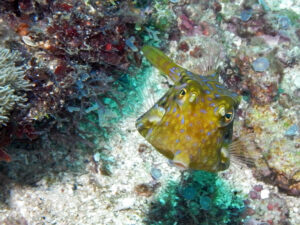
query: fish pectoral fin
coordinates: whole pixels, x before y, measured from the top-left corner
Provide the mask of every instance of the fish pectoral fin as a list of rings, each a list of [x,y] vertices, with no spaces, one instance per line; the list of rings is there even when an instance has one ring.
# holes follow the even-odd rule
[[[223,147],[222,149],[221,147],[221,158],[218,170],[222,171],[223,170],[227,169],[229,167],[230,163],[230,156],[228,151],[229,150]]]
[[[174,82],[180,79],[180,75],[185,71],[186,72],[187,70],[181,67],[175,63],[167,56],[161,51],[158,49],[154,47],[146,45],[142,47],[142,51],[144,55],[150,63],[158,69],[163,73],[170,77]]]
[[[247,136],[241,137],[235,140],[229,145],[228,150],[231,157],[233,163],[239,164],[241,163],[245,164],[250,167],[254,167],[256,159],[257,159],[262,155],[256,150],[256,146],[254,141],[255,135],[253,134],[248,134]]]
[[[188,152],[182,152],[176,155],[175,156],[172,161],[173,164],[180,169],[183,169],[184,170],[189,168],[190,160],[190,154],[189,156]]]

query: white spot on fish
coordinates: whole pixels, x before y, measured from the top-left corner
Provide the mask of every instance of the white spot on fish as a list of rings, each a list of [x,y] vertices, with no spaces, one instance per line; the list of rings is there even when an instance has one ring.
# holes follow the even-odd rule
[[[191,139],[191,138],[188,134],[186,137],[187,142],[188,141],[192,140]]]
[[[175,113],[177,109],[175,106],[173,109],[173,113]]]
[[[191,103],[195,101],[194,100],[196,99],[196,94],[193,93],[189,99],[190,104]],[[197,99],[196,102],[197,104]]]
[[[207,113],[207,111],[203,109],[200,109],[200,112],[203,113]]]
[[[165,125],[168,126],[169,124],[168,120],[166,123],[165,121]]]
[[[178,143],[181,141],[178,139],[177,138],[175,142]]]
[[[161,117],[160,116],[152,115],[153,116],[149,116],[148,120],[150,121],[148,122],[156,122],[156,123],[160,121],[161,121]]]
[[[180,133],[183,133],[184,131],[184,129],[180,129]]]

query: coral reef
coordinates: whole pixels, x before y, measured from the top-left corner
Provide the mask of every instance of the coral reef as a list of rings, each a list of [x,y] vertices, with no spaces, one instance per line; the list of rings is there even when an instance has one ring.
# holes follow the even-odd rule
[[[300,18],[296,11],[280,10],[272,11],[273,6],[269,6],[266,2],[262,1],[258,4],[254,2],[236,1],[231,3],[222,1],[218,7],[211,2],[205,3],[178,4],[174,12],[177,16],[177,28],[182,34],[175,40],[170,40],[170,56],[179,64],[197,73],[201,72],[201,60],[206,54],[207,49],[210,50],[205,37],[220,43],[224,43],[221,71],[222,80],[227,86],[243,96],[243,101],[238,112],[238,121],[234,128],[236,137],[246,136],[252,131],[256,135],[254,145],[258,147],[257,151],[260,156],[256,158],[256,174],[258,178],[279,186],[281,190],[293,195],[299,195],[297,172],[299,168],[299,154],[297,142],[299,138],[297,131],[288,131],[290,126],[299,126],[299,104],[297,98],[299,86],[297,73],[299,66],[300,51],[297,45],[299,41],[297,35],[298,23]],[[271,172],[266,176],[262,176],[262,172],[267,170]],[[203,14],[195,12],[205,10]],[[292,135],[285,135],[285,132],[292,133]],[[267,137],[270,142],[264,141]],[[285,159],[285,163],[280,162]]]
[[[249,193],[249,200],[246,201],[247,206],[248,204],[247,211],[248,216],[245,220],[245,224],[253,224],[261,222],[266,224],[289,224],[289,213],[287,209],[287,205],[286,201],[275,193],[270,193],[269,190],[264,190],[262,185],[255,185]]]
[[[248,123],[247,126],[252,128],[257,134],[261,134],[261,136],[257,135],[257,140],[262,151],[264,159],[257,162],[257,167],[256,176],[266,181],[277,184],[279,188],[290,194],[299,195],[299,167],[300,159],[297,144],[300,140],[296,132],[292,132],[288,136],[286,132],[289,131],[289,127],[293,125],[297,119],[297,115],[292,112],[294,111],[286,112],[285,116],[282,111],[281,116],[276,109],[277,108],[274,104],[274,112],[270,112],[268,107],[263,107],[257,106],[247,112]],[[268,140],[265,139],[264,133],[268,133]],[[279,133],[277,129],[282,130]]]
[[[134,24],[139,20],[139,12],[135,12],[129,2],[125,2],[121,5],[112,6],[108,3],[90,4],[84,1],[67,2],[61,1],[39,3],[35,1],[25,1],[16,6],[9,2],[1,8],[4,12],[2,17],[12,29],[17,31],[22,41],[18,47],[25,51],[29,60],[29,67],[26,72],[26,76],[35,85],[30,98],[31,108],[25,117],[26,121],[41,120],[46,117],[53,116],[66,109],[66,100],[73,107],[77,107],[83,112],[93,104],[101,105],[99,99],[90,101],[90,98],[96,98],[108,92],[111,88],[113,82],[118,79],[134,60],[138,60],[139,55],[126,46],[126,42],[135,31]],[[127,15],[123,16],[126,11]]]
[[[17,122],[9,125],[13,128],[4,131],[11,140],[28,138],[32,140],[38,137],[44,139],[44,145],[51,145],[52,134],[58,132],[67,133],[71,135],[80,135],[86,138],[93,136],[82,130],[86,127],[93,128],[95,135],[100,130],[105,128],[109,129],[113,123],[120,119],[122,115],[130,111],[124,108],[127,103],[123,100],[134,94],[131,91],[134,82],[132,78],[140,71],[135,67],[141,64],[141,55],[137,51],[141,41],[141,37],[145,32],[143,25],[148,14],[143,4],[139,6],[131,1],[125,1],[121,4],[115,4],[109,1],[92,3],[84,1],[39,1],[31,0],[17,2],[7,1],[0,6],[1,44],[22,54],[25,59],[24,73],[26,78],[32,85],[31,91],[27,93],[29,107],[21,107],[13,112],[13,121]],[[29,132],[25,127],[32,127]],[[90,125],[82,126],[82,122]],[[139,28],[135,27],[138,22]],[[125,92],[131,93],[126,96]],[[33,135],[37,137],[28,137]],[[18,124],[22,124],[21,128]]]

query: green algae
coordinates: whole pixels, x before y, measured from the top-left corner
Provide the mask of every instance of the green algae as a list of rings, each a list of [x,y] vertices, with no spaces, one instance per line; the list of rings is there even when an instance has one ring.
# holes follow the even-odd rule
[[[297,26],[295,27],[299,27],[300,25],[299,26],[300,15],[293,11],[294,10],[283,9],[279,11],[276,11],[276,13],[280,14],[282,16],[287,16],[291,21],[292,25]]]

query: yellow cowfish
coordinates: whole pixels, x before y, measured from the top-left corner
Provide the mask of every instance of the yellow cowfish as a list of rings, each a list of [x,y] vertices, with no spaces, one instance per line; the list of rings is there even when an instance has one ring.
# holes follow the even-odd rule
[[[144,56],[157,68],[173,80],[174,84],[161,99],[159,99],[153,107],[136,120],[136,127],[139,132],[152,146],[178,166],[185,169],[194,169],[215,172],[227,169],[230,163],[230,151],[236,151],[239,146],[235,143],[231,143],[233,123],[236,111],[241,99],[237,94],[229,90],[219,82],[218,74],[209,67],[206,71],[207,75],[197,75],[181,67],[175,63],[160,50],[151,46],[144,46],[142,49]]]

